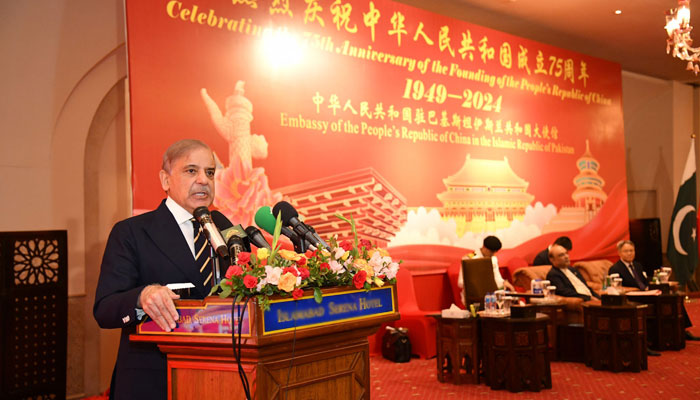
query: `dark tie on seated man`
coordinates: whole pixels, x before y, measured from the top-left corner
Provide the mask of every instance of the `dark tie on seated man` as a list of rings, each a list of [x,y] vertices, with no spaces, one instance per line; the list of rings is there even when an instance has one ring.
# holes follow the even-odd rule
[[[552,267],[548,273],[546,279],[549,280],[551,285],[556,286],[555,294],[564,297],[578,297],[587,301],[594,297],[600,300],[600,296],[588,286],[579,272],[570,266],[570,261],[567,249],[560,245],[554,244],[550,247],[549,258]]]
[[[640,290],[646,290],[648,287],[648,280],[642,264],[634,260],[636,255],[634,242],[628,240],[623,240],[617,243],[618,252],[620,259],[610,267],[608,274],[618,273],[622,280],[622,286],[638,288]],[[684,306],[682,308],[684,324],[686,329],[692,325]],[[700,337],[695,336],[686,330],[685,333],[687,340],[700,340]]]

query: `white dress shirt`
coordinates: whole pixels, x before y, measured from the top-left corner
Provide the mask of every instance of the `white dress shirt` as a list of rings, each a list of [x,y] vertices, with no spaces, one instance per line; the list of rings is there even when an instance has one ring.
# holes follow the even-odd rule
[[[190,249],[193,256],[195,256],[194,241],[194,228],[191,220],[194,216],[168,196],[165,203],[166,206],[172,214],[181,230],[184,237]]]

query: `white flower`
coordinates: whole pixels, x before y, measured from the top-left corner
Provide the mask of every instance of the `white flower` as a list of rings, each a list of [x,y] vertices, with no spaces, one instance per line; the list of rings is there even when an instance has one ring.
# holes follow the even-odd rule
[[[338,247],[335,249],[334,256],[334,257],[336,260],[341,258],[346,252],[342,247]]]
[[[265,266],[266,279],[267,283],[269,283],[273,285],[278,285],[280,277],[282,273],[283,269],[280,267],[273,267],[269,265]]]
[[[332,260],[329,262],[329,266],[332,271],[336,274],[340,274],[346,271],[342,264],[335,260]]]
[[[372,256],[368,262],[375,270],[376,271],[378,271],[378,268],[382,268],[383,262],[381,254],[377,251],[378,252],[374,252]]]
[[[261,292],[263,287],[268,283],[267,280],[268,279],[262,278],[264,279],[260,279],[257,286],[256,285],[256,290],[257,292]]]
[[[387,279],[391,279],[395,278],[397,273],[399,269],[399,264],[395,262],[391,262],[386,270],[386,277]]]

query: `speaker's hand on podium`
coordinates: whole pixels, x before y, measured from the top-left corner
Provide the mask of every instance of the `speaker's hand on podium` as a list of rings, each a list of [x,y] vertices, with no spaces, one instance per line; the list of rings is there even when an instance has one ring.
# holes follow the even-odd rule
[[[173,300],[181,298],[167,287],[156,284],[145,287],[139,296],[137,307],[142,308],[147,315],[153,319],[160,328],[167,332],[169,332],[176,327],[176,321],[179,317],[175,306]]]

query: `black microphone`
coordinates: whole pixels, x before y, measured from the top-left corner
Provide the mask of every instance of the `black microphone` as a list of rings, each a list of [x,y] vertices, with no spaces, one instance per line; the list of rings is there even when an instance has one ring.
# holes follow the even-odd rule
[[[298,219],[298,213],[290,203],[283,201],[279,201],[273,208],[273,216],[281,215],[281,221],[283,225],[291,226],[295,233],[312,244],[317,247],[323,246],[328,249],[330,248],[326,242],[309,226]]]
[[[245,231],[252,244],[259,248],[264,248],[271,249],[270,245],[265,239],[263,235],[260,230],[253,226],[248,226]]]
[[[242,242],[244,247],[244,251],[250,251],[250,241],[248,236],[242,226],[242,225],[238,224],[227,229],[221,231],[222,236],[226,242],[230,251],[231,245],[231,241],[232,237],[237,236]]]
[[[236,264],[238,254],[242,252],[246,251],[246,245],[244,239],[236,235],[232,235],[228,240],[227,245],[230,254],[231,260],[231,265]]]
[[[228,248],[221,234],[212,219],[212,215],[207,207],[201,206],[194,210],[193,215],[202,227],[210,243],[217,253],[220,256],[225,258],[229,256]],[[222,213],[221,216],[225,218]]]

